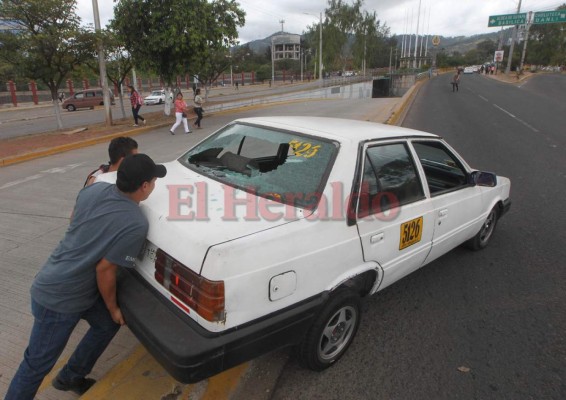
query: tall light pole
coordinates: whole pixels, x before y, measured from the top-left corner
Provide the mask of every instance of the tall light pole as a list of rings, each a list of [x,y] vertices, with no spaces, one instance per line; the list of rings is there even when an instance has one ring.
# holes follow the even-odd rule
[[[415,46],[414,55],[413,68],[417,69],[417,55],[419,36],[419,26],[420,20],[421,4],[421,0],[419,0],[418,14],[417,19],[416,35],[415,42]]]
[[[320,25],[319,29],[320,33],[319,44],[319,72],[320,86],[323,87],[323,78],[322,74],[323,70],[322,57],[322,10],[320,13]]]
[[[233,84],[233,66],[232,53],[232,49],[230,46],[229,50],[230,54],[226,57],[230,58],[230,85],[232,88]]]
[[[271,54],[272,70],[272,74],[271,87],[274,87],[275,83],[275,79],[274,62],[274,38],[272,35],[271,42]]]
[[[322,38],[322,11],[320,12],[319,27],[319,52],[318,50],[319,56],[319,82],[321,87],[323,87],[323,78],[322,73],[323,69],[322,58],[322,43],[323,45]],[[313,14],[305,13],[302,14],[314,16]]]
[[[106,74],[106,70],[104,50],[101,40],[98,44],[99,71],[100,75],[101,84],[103,91],[103,97],[105,113],[106,126],[111,126],[112,124],[111,106]],[[95,28],[96,32],[100,32],[101,30],[99,12],[97,0],[93,0],[93,9]]]
[[[514,45],[517,38],[517,25],[514,25],[512,35],[512,40],[508,57],[508,61],[507,66],[505,72],[507,75],[511,72],[510,71],[512,60],[514,49]],[[519,0],[517,11],[517,15],[518,14],[520,13],[521,5],[521,0]]]

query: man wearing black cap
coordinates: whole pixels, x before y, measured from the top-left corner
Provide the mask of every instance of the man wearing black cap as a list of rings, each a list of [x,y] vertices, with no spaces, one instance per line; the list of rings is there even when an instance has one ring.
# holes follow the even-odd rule
[[[12,381],[5,398],[21,400],[33,399],[40,385],[61,354],[72,332],[80,319],[85,319],[91,327],[52,383],[56,389],[84,394],[96,381],[86,377],[91,371],[95,363],[119,329],[125,322],[116,300],[116,274],[118,267],[132,267],[145,239],[148,228],[147,220],[139,208],[139,203],[147,199],[154,189],[156,179],[164,177],[167,171],[163,165],[156,165],[146,154],[134,154],[125,158],[118,169],[116,184],[98,183],[86,187],[79,192],[70,225],[64,237],[36,276],[31,288],[31,305],[34,321],[28,346],[24,354],[24,358]]]

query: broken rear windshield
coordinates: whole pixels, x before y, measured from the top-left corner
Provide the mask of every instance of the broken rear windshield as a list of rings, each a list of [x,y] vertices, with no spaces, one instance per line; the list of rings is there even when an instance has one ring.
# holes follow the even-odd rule
[[[211,178],[249,192],[253,192],[260,196],[297,207],[309,209],[315,208],[328,176],[338,150],[338,143],[331,141],[266,127],[237,123],[228,126],[199,144],[178,159],[182,164]]]

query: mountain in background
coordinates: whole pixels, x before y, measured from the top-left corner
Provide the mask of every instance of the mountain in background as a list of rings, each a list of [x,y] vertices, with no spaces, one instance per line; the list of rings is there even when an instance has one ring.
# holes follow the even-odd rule
[[[444,49],[445,53],[452,54],[456,52],[461,54],[465,54],[469,51],[475,49],[478,44],[486,40],[490,40],[498,44],[501,34],[503,34],[504,44],[506,44],[507,39],[511,37],[512,28],[502,30],[504,32],[498,31],[470,36],[465,36],[449,37],[439,36],[440,40],[440,44],[436,47],[439,49]],[[429,41],[429,49],[431,48],[431,44]]]
[[[493,31],[495,32],[481,34],[470,36],[449,37],[439,36],[440,42],[438,49],[444,49],[444,51],[450,54],[457,52],[461,54],[464,54],[471,50],[476,48],[477,44],[486,40],[491,40],[498,43],[501,32],[499,31]],[[279,31],[263,39],[255,40],[241,45],[244,46],[249,46],[249,48],[257,54],[263,54],[271,45],[271,37],[282,34],[291,34],[291,33]],[[512,28],[503,30],[503,37],[506,39],[510,37]],[[398,47],[401,48],[402,35],[397,35]],[[428,49],[435,47],[431,45],[430,39],[435,35],[429,35],[429,40]],[[413,36],[413,43],[414,41],[414,34]]]
[[[274,33],[266,38],[262,39],[255,40],[241,45],[242,46],[248,46],[254,53],[259,54],[263,54],[271,45],[271,37],[279,35],[291,35],[292,33],[281,31]]]

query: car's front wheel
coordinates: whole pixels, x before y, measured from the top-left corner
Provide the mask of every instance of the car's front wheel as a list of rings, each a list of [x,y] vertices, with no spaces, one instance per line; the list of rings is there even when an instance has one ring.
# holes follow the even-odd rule
[[[75,111],[76,109],[76,107],[74,105],[70,104],[66,106],[66,109],[70,112]]]
[[[298,356],[301,364],[310,369],[320,371],[325,369],[341,358],[351,344],[359,326],[361,315],[360,298],[358,294],[349,289],[339,289],[331,298],[307,333],[298,348]]]
[[[481,250],[487,246],[495,230],[497,223],[499,215],[499,210],[497,204],[489,213],[480,230],[474,237],[466,242],[466,246],[472,250]]]

